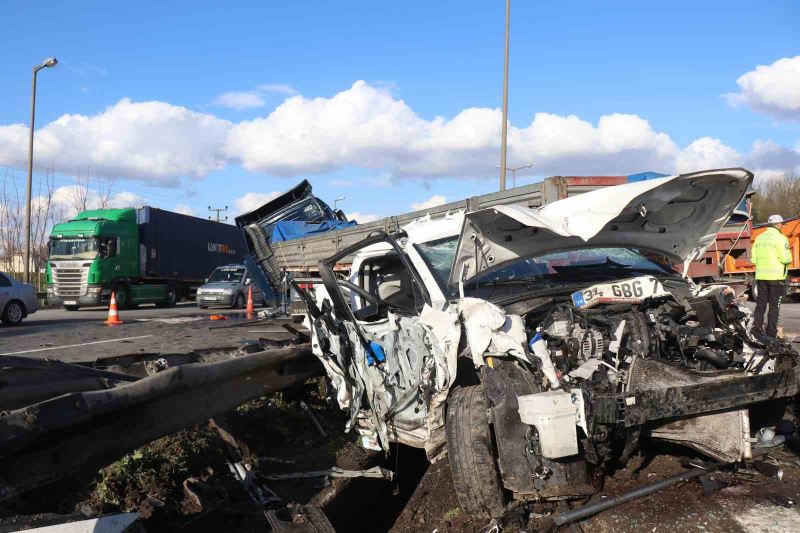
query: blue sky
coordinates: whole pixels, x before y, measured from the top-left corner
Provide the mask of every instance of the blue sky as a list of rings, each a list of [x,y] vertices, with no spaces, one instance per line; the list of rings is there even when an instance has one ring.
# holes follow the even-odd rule
[[[59,67],[40,73],[37,114],[37,165],[59,168],[57,185],[66,186],[77,172],[118,176],[114,189],[140,201],[170,209],[180,204],[203,217],[207,205],[245,206],[275,191],[287,189],[302,177],[309,178],[322,198],[345,195],[344,210],[368,215],[399,213],[426,201],[454,200],[495,189],[502,76],[504,2],[175,2],[157,7],[104,2],[5,2],[4,46],[0,48],[0,168],[19,166],[26,149],[23,127],[28,121],[31,67],[46,56],[58,56]],[[510,119],[512,130],[510,166],[534,161],[534,170],[521,183],[551,174],[620,174],[648,170],[671,172],[702,166],[748,165],[768,176],[800,163],[800,103],[786,87],[800,87],[800,53],[796,38],[800,9],[798,2],[515,2],[512,7]],[[736,81],[750,73],[744,86]]]

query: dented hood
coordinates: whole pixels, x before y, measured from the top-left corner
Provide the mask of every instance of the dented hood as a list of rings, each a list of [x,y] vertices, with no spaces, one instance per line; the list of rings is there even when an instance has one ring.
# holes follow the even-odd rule
[[[556,251],[586,247],[628,247],[648,250],[662,254],[675,263],[689,262],[701,256],[714,241],[717,233],[741,200],[753,178],[752,173],[741,168],[704,171],[609,187],[557,201],[539,208],[531,208],[521,205],[495,206],[468,213],[465,218],[449,283],[454,286],[461,280],[467,281],[479,274],[499,268],[517,260]]]

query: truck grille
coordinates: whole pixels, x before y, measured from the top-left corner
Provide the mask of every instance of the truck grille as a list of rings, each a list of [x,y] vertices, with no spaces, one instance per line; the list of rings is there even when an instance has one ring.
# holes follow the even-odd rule
[[[54,291],[57,296],[81,296],[87,294],[88,276],[89,268],[85,266],[83,267],[75,267],[55,266],[51,267],[53,279]]]

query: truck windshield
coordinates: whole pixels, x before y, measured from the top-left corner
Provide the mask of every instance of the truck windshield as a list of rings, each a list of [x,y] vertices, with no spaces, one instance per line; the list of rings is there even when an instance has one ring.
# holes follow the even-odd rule
[[[531,258],[521,259],[496,270],[481,275],[465,285],[465,295],[486,298],[510,292],[520,292],[522,283],[527,288],[552,288],[584,281],[598,281],[620,279],[642,275],[677,276],[668,261],[659,255],[624,247],[597,247],[550,253]],[[455,236],[416,245],[417,249],[427,264],[442,289],[447,292],[447,284],[455,255],[458,237]]]
[[[97,257],[99,249],[99,240],[95,237],[66,237],[62,238],[51,238],[49,245],[49,255],[50,259],[93,259]]]
[[[246,272],[245,268],[229,268],[219,268],[213,271],[211,275],[208,279],[208,283],[239,283],[243,278]]]

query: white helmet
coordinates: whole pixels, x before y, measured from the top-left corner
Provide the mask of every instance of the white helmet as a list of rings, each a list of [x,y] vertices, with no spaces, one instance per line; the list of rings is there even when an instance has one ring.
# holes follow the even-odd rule
[[[774,215],[769,216],[767,223],[772,225],[779,224],[783,223],[784,221],[783,217],[781,215],[777,214],[772,214]]]

